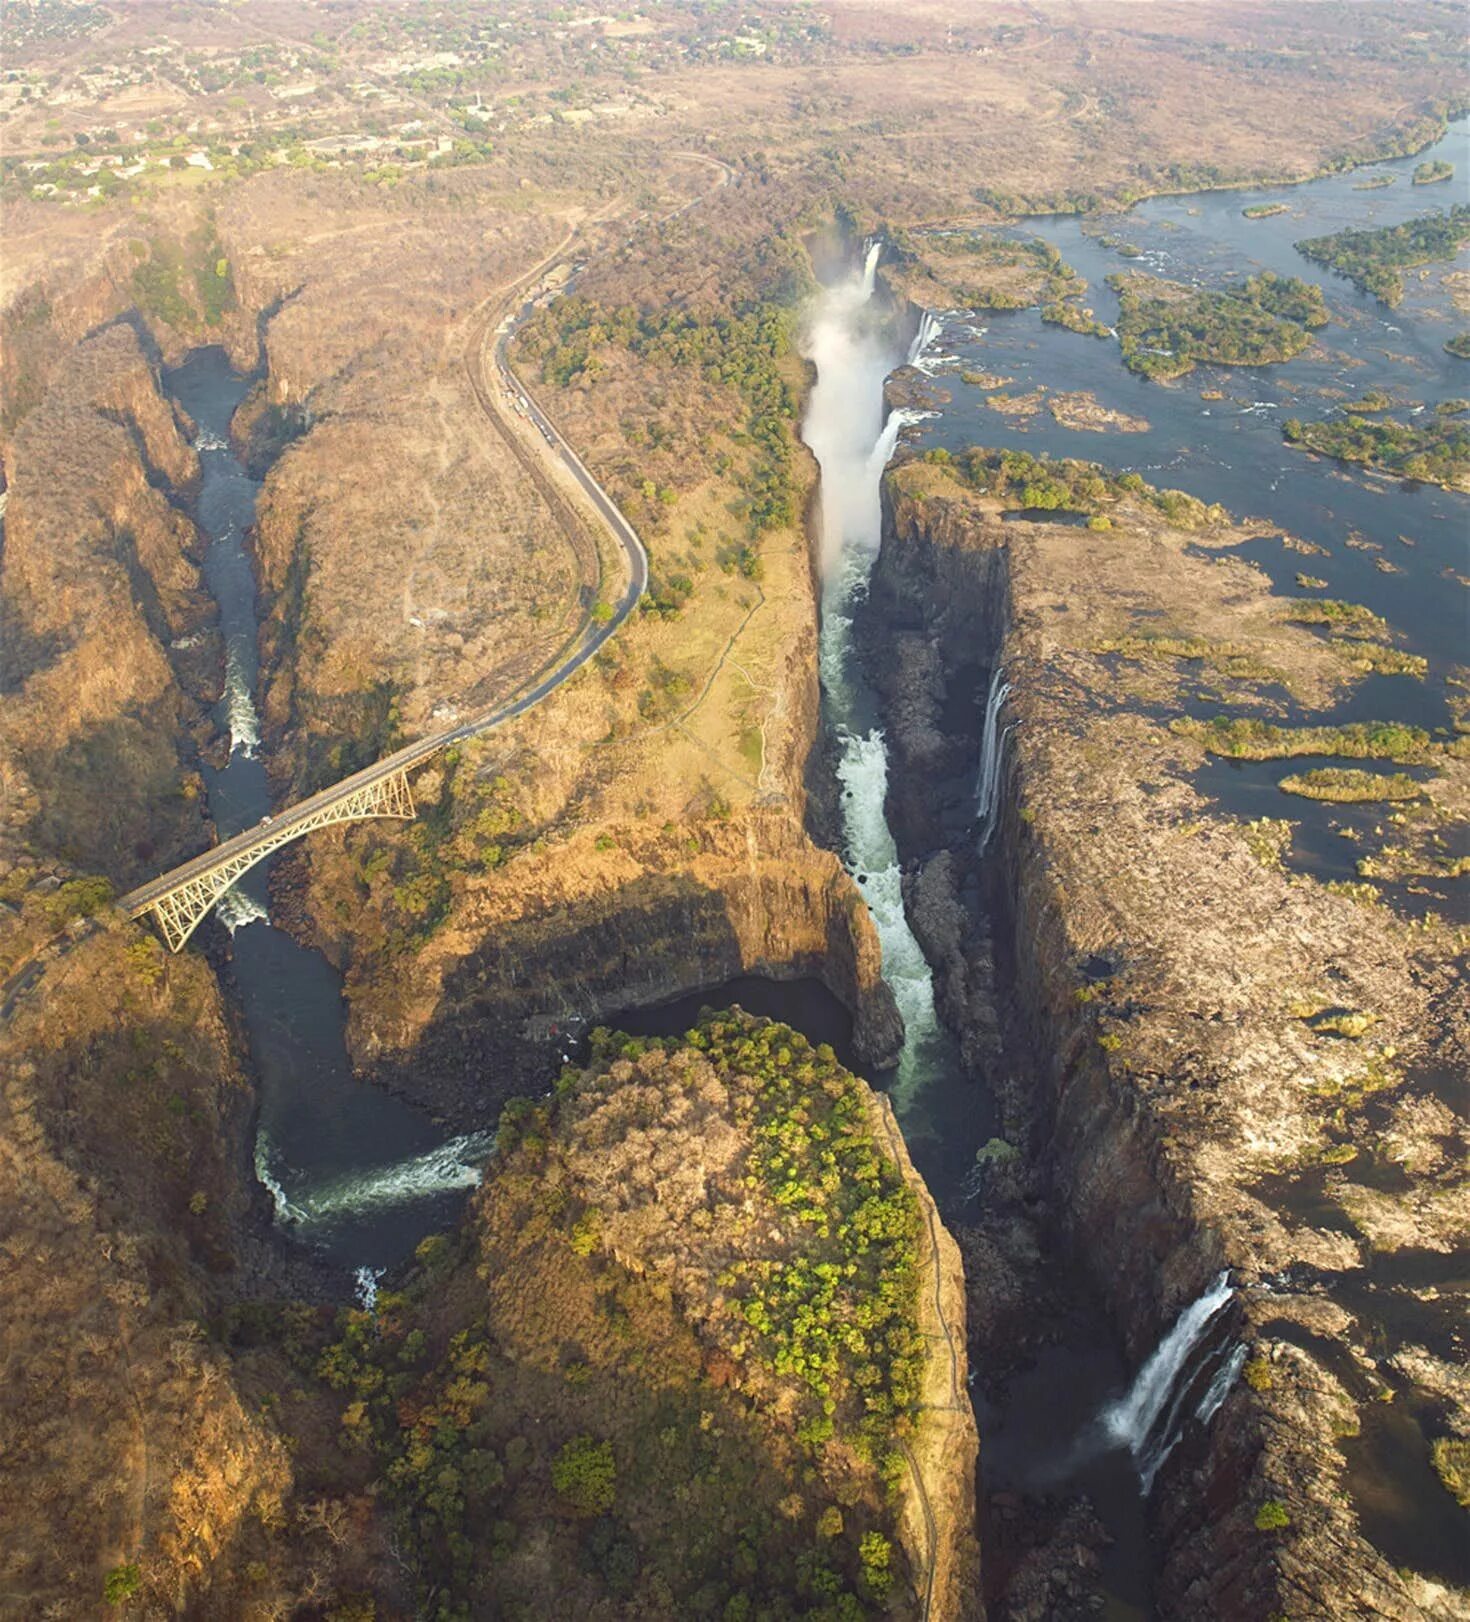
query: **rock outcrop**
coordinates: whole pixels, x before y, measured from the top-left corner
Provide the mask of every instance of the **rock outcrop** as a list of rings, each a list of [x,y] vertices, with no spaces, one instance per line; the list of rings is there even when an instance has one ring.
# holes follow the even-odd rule
[[[6,451],[8,495],[0,586],[7,720],[3,750],[12,821],[42,847],[125,885],[204,845],[203,805],[194,758],[210,732],[204,705],[217,689],[220,649],[211,628],[215,611],[199,577],[199,534],[167,493],[186,488],[198,469],[132,328],[116,324],[81,343],[58,362],[44,398],[26,415]]]
[[[972,1501],[977,1442],[966,1389],[964,1305],[954,1247],[904,1153],[886,1104],[796,1031],[730,1010],[665,1043],[599,1033],[587,1068],[563,1071],[552,1099],[507,1109],[486,1181],[457,1241],[430,1240],[403,1291],[380,1298],[374,1317],[352,1314],[316,1366],[341,1393],[343,1426],[369,1443],[400,1528],[400,1547],[426,1590],[475,1597],[497,1615],[555,1609],[664,1618],[838,1604],[844,1613],[958,1621],[978,1615]]]
[[[874,580],[875,613],[896,627],[903,655],[891,663],[895,749],[934,753],[930,718],[961,667],[1002,668],[1011,686],[1001,814],[993,846],[992,894],[1012,1027],[1038,1068],[1031,1138],[1056,1201],[1137,1359],[1218,1270],[1230,1267],[1237,1290],[1230,1327],[1248,1349],[1252,1379],[1233,1388],[1207,1431],[1188,1426],[1149,1500],[1164,1553],[1158,1601],[1168,1614],[1455,1616],[1455,1600],[1438,1584],[1398,1572],[1375,1544],[1357,1491],[1367,1472],[1408,1469],[1393,1491],[1427,1494],[1425,1513],[1456,1513],[1430,1472],[1426,1442],[1398,1419],[1401,1446],[1422,1450],[1423,1463],[1374,1451],[1375,1396],[1402,1415],[1438,1412],[1429,1434],[1464,1434],[1465,1400],[1439,1377],[1454,1342],[1435,1283],[1465,1230],[1464,1188],[1452,1166],[1466,1132],[1435,1078],[1462,1065],[1468,1019],[1454,969],[1457,935],[1290,873],[1260,830],[1219,814],[1187,780],[1201,756],[1165,723],[1201,701],[1279,715],[1281,685],[1317,704],[1345,679],[1327,646],[1282,620],[1263,577],[1220,552],[1240,535],[1220,520],[1180,534],[1142,505],[1112,507],[1110,530],[1000,521],[1000,504],[951,471],[912,462],[889,477],[884,551]],[[950,891],[920,906],[942,983],[963,984]],[[990,1239],[976,1253],[996,1265],[1003,1298],[1006,1245]],[[1424,1260],[1399,1272],[1383,1258],[1404,1243]],[[1449,753],[1437,765],[1451,785],[1464,767]],[[916,887],[944,888],[932,862]]]

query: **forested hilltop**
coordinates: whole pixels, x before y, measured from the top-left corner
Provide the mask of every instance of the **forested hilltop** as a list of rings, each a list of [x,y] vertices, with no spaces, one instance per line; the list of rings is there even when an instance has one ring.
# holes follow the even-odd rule
[[[877,1095],[797,1031],[733,1011],[708,1017],[679,1040],[636,1039],[598,1030],[586,1069],[564,1069],[551,1100],[507,1106],[484,1187],[459,1234],[425,1241],[407,1278],[364,1311],[260,1307],[226,1317],[224,1342],[270,1377],[295,1446],[296,1492],[344,1523],[370,1503],[378,1528],[334,1576],[366,1616],[412,1605],[433,1616],[539,1617],[566,1606],[589,1616],[789,1618],[850,1622],[867,1615],[911,1616],[937,1557],[945,1614],[959,1614],[948,1584],[978,1580],[970,1529],[974,1429],[941,1467],[933,1454],[935,1383],[949,1393],[950,1348],[926,1339],[937,1278],[962,1343],[957,1266],[935,1253],[922,1186],[895,1153]],[[373,1546],[398,1549],[410,1576],[362,1557]],[[938,1533],[923,1533],[917,1493],[939,1514]]]

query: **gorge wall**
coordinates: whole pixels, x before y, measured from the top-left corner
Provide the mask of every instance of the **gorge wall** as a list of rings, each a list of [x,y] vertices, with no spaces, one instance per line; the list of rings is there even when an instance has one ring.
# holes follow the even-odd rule
[[[1361,1080],[1405,1053],[1424,1058],[1460,1051],[1464,1013],[1449,1011],[1453,932],[1424,932],[1261,862],[1246,828],[1213,814],[1183,777],[1196,757],[1156,721],[1205,697],[1270,711],[1269,680],[1318,703],[1344,679],[1321,643],[1280,619],[1264,577],[1222,554],[1239,532],[1201,509],[1193,532],[1175,532],[1140,503],[1109,506],[1110,529],[1001,520],[1002,502],[956,468],[910,462],[890,474],[869,634],[887,649],[888,716],[897,757],[943,770],[948,744],[936,724],[949,683],[999,665],[1010,684],[999,821],[983,872],[966,853],[930,855],[910,881],[916,923],[963,1018],[965,984],[995,931],[1006,1036],[1029,1055],[1032,1091],[1002,1082],[1003,1104],[1137,1360],[1223,1266],[1238,1287],[1226,1328],[1247,1343],[1255,1376],[1232,1390],[1207,1431],[1186,1425],[1150,1500],[1164,1555],[1157,1599],[1167,1614],[1453,1615],[1442,1589],[1394,1570],[1359,1530],[1342,1452],[1365,1392],[1383,1373],[1373,1313],[1350,1294],[1372,1242],[1370,1220],[1350,1242],[1282,1201],[1272,1177],[1318,1159],[1327,1117],[1346,1098],[1350,1132],[1371,1143]],[[1453,1197],[1453,1175],[1435,1136],[1454,1124],[1404,1069],[1393,1067],[1395,1129],[1419,1145],[1399,1154],[1412,1179],[1402,1209]],[[1402,1347],[1389,1364],[1441,1399],[1454,1386],[1437,1346],[1432,1290],[1415,1346]],[[1326,985],[1339,1006],[1373,1010],[1376,1042],[1367,1049],[1313,1035],[1311,992]],[[990,1235],[972,1279],[972,1315],[985,1335],[987,1286],[1004,1277],[1005,1245]],[[1145,647],[1130,660],[1111,653],[1129,635],[1195,635],[1195,665]],[[896,792],[893,802],[919,849],[933,850],[933,810]],[[1229,661],[1248,648],[1260,688]],[[1265,1502],[1282,1506],[1283,1522],[1261,1531]],[[1324,1334],[1342,1336],[1348,1354],[1335,1358]]]

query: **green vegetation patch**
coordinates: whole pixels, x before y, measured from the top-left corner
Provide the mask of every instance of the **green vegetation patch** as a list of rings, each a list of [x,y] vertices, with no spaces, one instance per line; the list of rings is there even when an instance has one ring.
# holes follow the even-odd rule
[[[1169,724],[1175,735],[1196,740],[1210,753],[1229,758],[1263,760],[1328,754],[1362,759],[1389,759],[1419,765],[1433,759],[1433,746],[1428,733],[1420,728],[1394,722],[1360,722],[1334,726],[1279,727],[1256,719],[1218,717],[1209,721],[1178,717]]]
[[[1127,658],[1142,661],[1169,659],[1204,663],[1235,680],[1285,681],[1284,672],[1262,662],[1251,649],[1241,644],[1214,641],[1201,637],[1144,636],[1130,635],[1106,639],[1096,645],[1094,652],[1119,654]]]
[[[1041,318],[1044,323],[1059,325],[1079,334],[1101,338],[1112,337],[1111,329],[1096,320],[1090,311],[1074,303],[1058,301],[1044,305],[1041,310]]]
[[[975,448],[956,456],[940,447],[925,453],[924,461],[952,468],[967,483],[978,490],[1032,511],[1066,511],[1101,515],[1101,509],[1131,497],[1160,515],[1175,528],[1196,529],[1227,521],[1227,515],[1219,504],[1207,505],[1184,491],[1155,489],[1136,473],[1111,474],[1098,463],[1033,456],[1024,451]]]
[[[797,410],[797,397],[781,371],[781,362],[794,352],[794,306],[771,301],[755,303],[734,314],[705,318],[677,308],[641,313],[631,305],[609,310],[575,294],[556,301],[528,321],[521,339],[527,353],[539,360],[544,381],[565,388],[580,378],[595,379],[600,367],[599,353],[609,346],[621,346],[648,361],[697,371],[709,383],[734,387],[747,409],[746,431],[757,452],[754,466],[745,481],[745,513],[753,532],[790,526],[797,518],[792,430]]]
[[[1266,272],[1221,291],[1198,291],[1137,274],[1115,274],[1108,279],[1120,296],[1118,333],[1126,366],[1138,374],[1159,382],[1183,376],[1201,362],[1230,365],[1258,365],[1289,360],[1311,344],[1310,330],[1326,323],[1329,316],[1320,290],[1311,284]]]
[[[1314,423],[1289,418],[1283,425],[1283,435],[1289,444],[1343,461],[1359,464],[1400,477],[1452,488],[1470,487],[1470,426],[1454,420],[1456,413],[1424,413],[1409,424],[1388,419],[1372,420],[1352,412],[1344,416]]]
[[[1435,1440],[1431,1449],[1434,1466],[1445,1487],[1463,1507],[1470,1509],[1470,1439],[1455,1437],[1446,1437]]]
[[[1288,205],[1280,202],[1273,202],[1248,206],[1241,211],[1244,218],[1253,220],[1275,216],[1288,212]]]
[[[1439,183],[1447,181],[1454,175],[1455,167],[1453,163],[1445,160],[1426,160],[1415,166],[1411,181],[1415,185],[1423,185]]]
[[[1311,625],[1326,625],[1343,637],[1364,638],[1385,636],[1390,632],[1387,622],[1365,606],[1334,599],[1302,600],[1291,605],[1284,617],[1288,623]]]
[[[1470,360],[1470,332],[1453,335],[1443,346],[1446,352],[1457,358]]]
[[[184,330],[197,325],[216,328],[238,304],[229,263],[212,222],[206,221],[182,244],[162,237],[132,243],[134,256],[138,261],[132,274],[132,289],[140,311],[161,324]]]
[[[1348,664],[1362,671],[1380,674],[1409,676],[1421,680],[1426,677],[1428,666],[1427,658],[1371,641],[1329,637],[1328,645],[1332,652]]]
[[[1298,242],[1294,245],[1305,257],[1334,269],[1390,307],[1397,306],[1403,295],[1402,269],[1453,257],[1463,242],[1470,239],[1470,205],[1458,205],[1446,213],[1428,214],[1395,226],[1372,229],[1351,229]]]
[[[1339,803],[1355,803],[1411,800],[1423,797],[1427,792],[1425,786],[1406,774],[1380,774],[1345,768],[1323,768],[1286,776],[1278,784],[1282,791],[1311,799]]]

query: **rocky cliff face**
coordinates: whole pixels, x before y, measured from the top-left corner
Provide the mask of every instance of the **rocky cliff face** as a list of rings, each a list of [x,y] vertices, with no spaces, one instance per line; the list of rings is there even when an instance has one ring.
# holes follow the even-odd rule
[[[1465,1130],[1437,1092],[1432,1074],[1464,1051],[1466,1013],[1453,985],[1454,933],[1441,925],[1422,930],[1284,871],[1247,828],[1209,809],[1184,776],[1198,760],[1155,720],[1197,703],[1200,680],[1231,703],[1270,714],[1272,681],[1319,700],[1342,679],[1322,645],[1281,622],[1264,579],[1214,550],[1238,537],[1224,524],[1182,537],[1137,511],[1114,511],[1111,533],[999,521],[999,506],[950,473],[913,463],[892,475],[874,608],[898,626],[892,708],[896,747],[931,754],[934,709],[964,663],[1004,664],[1013,723],[992,875],[1002,975],[1040,1087],[1030,1126],[1061,1211],[1137,1358],[1222,1266],[1238,1285],[1230,1327],[1248,1349],[1251,1380],[1236,1386],[1206,1432],[1188,1426],[1150,1501],[1165,1554],[1158,1597],[1166,1615],[1458,1615],[1445,1589],[1395,1568],[1371,1540],[1358,1492],[1367,1471],[1399,1470],[1394,1492],[1427,1493],[1425,1513],[1454,1514],[1418,1439],[1419,1460],[1390,1466],[1372,1438],[1374,1394],[1406,1413],[1437,1413],[1430,1434],[1463,1434],[1467,1412],[1446,1364],[1452,1342],[1435,1285],[1465,1223],[1463,1191],[1444,1156]],[[1205,671],[1144,647],[1132,661],[1107,652],[1130,633],[1203,637]],[[927,933],[943,982],[963,983],[975,938],[934,924]],[[932,862],[917,883],[923,916],[941,920],[961,899]],[[1005,1231],[978,1245],[976,1278],[1005,1281]],[[1402,1243],[1423,1247],[1423,1269],[1385,1275],[1373,1258]],[[1265,675],[1226,675],[1207,643],[1226,638]],[[1367,1012],[1346,1041],[1322,1028],[1322,1009]],[[1385,1184],[1372,1162],[1386,1153],[1398,1168]]]
[[[359,1064],[385,1070],[438,1105],[483,1110],[490,1100],[474,1077],[495,1077],[495,1092],[531,1087],[553,1057],[557,1033],[599,1022],[622,1010],[651,1006],[745,974],[817,978],[858,1013],[854,1042],[876,1067],[893,1062],[902,1032],[881,980],[879,951],[872,925],[835,858],[813,848],[789,816],[768,812],[729,822],[709,820],[676,840],[631,830],[620,833],[617,849],[598,848],[608,833],[584,833],[508,864],[496,885],[465,886],[465,899],[408,972],[393,983],[374,983],[351,958],[352,1047]]]
[[[105,1579],[120,1571],[159,1614],[219,1604],[266,1549],[263,1525],[290,1490],[291,1468],[284,1444],[199,1325],[241,1265],[249,1216],[248,1145],[250,1102],[213,976],[198,958],[168,960],[160,947],[120,923],[73,934],[19,990],[9,981],[0,1030],[0,1204],[5,1211],[6,1262],[1,1283],[7,1397],[0,1432],[5,1458],[0,1509],[6,1525],[3,1615],[101,1615]]]
[[[186,488],[198,469],[132,328],[115,324],[83,342],[57,363],[43,398],[26,416],[6,450],[8,487],[0,605],[5,634],[6,771],[12,786],[10,817],[44,848],[124,883],[168,864],[205,842],[202,802],[192,759],[208,734],[204,705],[217,689],[219,648],[210,628],[214,609],[200,582],[198,533],[166,492]]]

